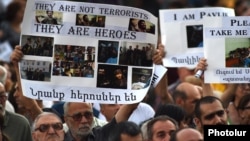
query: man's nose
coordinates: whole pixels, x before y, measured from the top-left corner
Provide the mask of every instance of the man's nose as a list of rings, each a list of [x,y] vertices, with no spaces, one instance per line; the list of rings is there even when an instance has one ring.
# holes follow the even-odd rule
[[[51,125],[48,130],[48,133],[55,133],[55,130]]]
[[[214,117],[214,119],[216,123],[217,124],[222,122],[221,117],[216,114]]]
[[[88,119],[84,116],[81,117],[81,122],[84,123],[88,122]]]

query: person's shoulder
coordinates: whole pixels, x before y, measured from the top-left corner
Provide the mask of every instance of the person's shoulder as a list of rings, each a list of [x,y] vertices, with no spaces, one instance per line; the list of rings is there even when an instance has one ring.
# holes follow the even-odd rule
[[[24,116],[20,114],[7,111],[5,111],[6,115],[10,117],[10,120],[21,121],[28,122],[27,118]]]
[[[57,24],[57,18],[53,18],[54,25],[55,24]]]
[[[41,23],[45,23],[43,24],[47,23],[47,19],[46,18],[42,20]]]
[[[103,126],[107,124],[108,122],[104,120],[102,120],[98,118],[94,117],[94,126]]]
[[[10,126],[11,124],[20,128],[26,128],[30,127],[30,125],[29,121],[26,117],[22,115],[17,113],[13,113],[8,111],[6,111],[6,115],[8,120],[7,121],[7,122]]]
[[[72,134],[71,136],[70,130],[68,130],[65,132],[64,141],[72,141],[73,139]]]

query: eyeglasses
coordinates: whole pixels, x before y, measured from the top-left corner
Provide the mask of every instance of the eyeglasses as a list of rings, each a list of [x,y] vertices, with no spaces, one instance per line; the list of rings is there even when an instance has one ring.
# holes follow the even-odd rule
[[[93,116],[93,112],[88,111],[83,113],[78,113],[71,116],[67,116],[73,118],[73,120],[78,121],[80,121],[81,120],[83,116],[87,119],[91,119]]]
[[[54,130],[62,130],[63,128],[63,124],[61,123],[55,123],[53,124],[41,124],[37,129],[36,127],[35,131],[39,130],[40,132],[44,132],[48,131],[51,126]]]

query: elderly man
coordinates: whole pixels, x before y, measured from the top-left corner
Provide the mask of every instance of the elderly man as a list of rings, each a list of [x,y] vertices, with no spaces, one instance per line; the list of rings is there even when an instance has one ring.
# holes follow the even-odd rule
[[[33,132],[32,133],[33,141],[62,141],[64,140],[64,136],[65,134],[63,128],[63,124],[61,120],[56,114],[49,112],[44,112],[37,116],[33,124],[32,129]]]
[[[64,106],[64,119],[69,129],[67,132],[64,140],[67,141],[94,141],[92,140],[99,141],[105,141],[108,139],[105,137],[109,136],[110,132],[109,132],[112,128],[112,131],[117,124],[118,123],[128,120],[129,117],[133,111],[133,110],[137,108],[138,104],[138,103],[133,104],[123,105],[116,114],[112,121],[101,127],[96,127],[92,126],[95,124],[95,119],[92,112],[93,112],[92,104],[90,103],[86,103],[82,102],[78,103],[70,102],[66,102]],[[16,46],[14,52],[11,56],[11,60],[14,62],[18,62],[23,55],[22,51],[20,46]],[[20,84],[20,79],[19,82]]]
[[[111,121],[105,125],[101,127],[94,127],[93,129],[94,119],[92,105],[91,103],[87,103],[81,102],[83,103],[66,102],[64,105],[64,119],[69,129],[67,133],[66,134],[65,141],[106,141],[108,136],[109,136],[111,130],[114,130],[115,126],[120,122],[128,120],[129,117],[132,112],[136,108],[138,104],[136,104],[122,105],[119,110]]]

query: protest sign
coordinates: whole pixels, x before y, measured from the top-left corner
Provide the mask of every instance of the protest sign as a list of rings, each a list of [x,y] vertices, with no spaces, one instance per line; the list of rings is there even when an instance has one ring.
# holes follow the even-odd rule
[[[167,53],[163,61],[163,65],[167,67],[182,67],[195,68],[200,58],[204,56],[203,52],[204,40],[203,34],[204,22],[204,17],[221,17],[234,16],[234,10],[230,8],[212,7],[208,7],[204,8],[197,8],[175,9],[168,9],[160,10],[160,19],[161,41],[164,46]]]
[[[55,1],[36,0],[27,2],[23,23],[22,25],[21,42],[22,50],[24,54],[24,58],[19,64],[20,74],[23,92],[27,96],[34,99],[38,99],[58,101],[86,102],[109,103],[118,103],[122,104],[135,103],[141,101],[145,96],[150,86],[154,71],[154,66],[152,62],[152,56],[157,46],[157,39],[158,35],[157,30],[157,18],[147,11],[137,8],[113,5],[99,4],[79,2]]]
[[[206,39],[204,43],[205,43],[204,52],[204,57],[207,58],[208,67],[204,74],[205,78],[205,83],[249,83],[250,81],[249,73],[250,73],[249,63],[250,63],[249,57],[250,49],[250,41],[249,39],[250,35],[250,31],[249,27],[250,23],[249,17],[245,16],[235,17],[213,18],[209,18],[205,19],[206,21],[205,35],[204,35]]]

